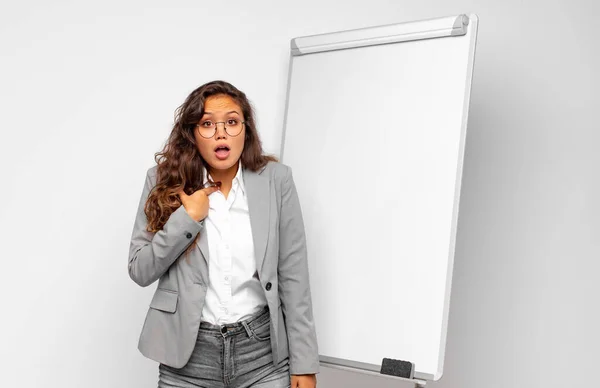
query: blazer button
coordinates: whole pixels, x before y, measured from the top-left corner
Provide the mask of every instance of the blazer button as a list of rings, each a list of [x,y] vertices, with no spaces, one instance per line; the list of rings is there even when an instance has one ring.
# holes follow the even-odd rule
[[[193,235],[189,232],[187,232],[186,236],[189,240],[192,236]]]
[[[270,290],[272,286],[271,282],[268,282],[266,285],[266,290],[268,291]]]

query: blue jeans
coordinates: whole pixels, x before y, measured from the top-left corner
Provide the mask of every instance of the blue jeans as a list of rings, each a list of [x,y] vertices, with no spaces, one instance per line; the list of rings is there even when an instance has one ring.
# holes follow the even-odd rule
[[[270,338],[270,318],[269,311],[266,306],[262,311],[243,321],[219,326],[206,322],[201,321],[195,347],[187,364],[181,368],[174,368],[160,363],[158,388],[290,388],[290,379],[289,366],[287,358],[280,362],[277,366],[273,365],[273,361]]]

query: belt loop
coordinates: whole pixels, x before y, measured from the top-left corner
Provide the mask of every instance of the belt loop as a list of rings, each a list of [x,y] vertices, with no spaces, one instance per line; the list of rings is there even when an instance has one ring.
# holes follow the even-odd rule
[[[252,337],[252,333],[246,321],[244,320],[245,321],[241,321],[241,323],[246,331],[248,335],[248,337]]]

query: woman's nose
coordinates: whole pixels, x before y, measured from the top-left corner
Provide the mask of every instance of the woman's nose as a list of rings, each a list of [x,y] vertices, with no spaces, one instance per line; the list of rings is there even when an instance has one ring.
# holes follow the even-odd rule
[[[215,131],[216,129],[216,139],[226,138],[227,134],[225,128],[225,124],[223,123],[217,123],[216,126]],[[223,124],[224,125],[219,125],[219,124]]]

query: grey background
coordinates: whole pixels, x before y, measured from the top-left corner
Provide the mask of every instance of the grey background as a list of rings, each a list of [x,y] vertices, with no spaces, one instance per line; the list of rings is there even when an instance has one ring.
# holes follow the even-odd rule
[[[595,1],[352,1],[254,2],[144,1],[88,3],[65,1],[2,2],[0,17],[0,166],[3,180],[0,192],[0,225],[2,269],[0,351],[4,387],[143,387],[156,385],[156,364],[141,357],[135,346],[153,288],[139,289],[126,275],[126,255],[135,210],[143,184],[144,173],[169,132],[174,110],[194,87],[213,78],[227,79],[246,91],[255,104],[266,151],[278,154],[285,96],[289,39],[298,36],[469,12],[478,13],[480,21],[467,140],[444,377],[431,387],[597,387],[600,315],[598,311],[599,271],[600,187],[596,172],[598,161],[599,59],[597,21],[600,6]],[[401,387],[390,380],[325,369],[319,376],[319,387]],[[374,319],[374,336],[383,326]]]

